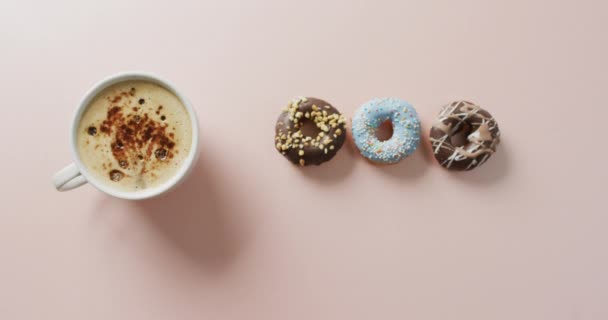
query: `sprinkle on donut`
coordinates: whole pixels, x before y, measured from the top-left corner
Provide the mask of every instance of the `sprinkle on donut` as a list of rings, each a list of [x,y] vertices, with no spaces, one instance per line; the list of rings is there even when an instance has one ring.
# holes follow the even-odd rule
[[[420,122],[417,114],[414,108],[406,101],[396,98],[376,98],[364,104],[356,111],[352,121],[352,127],[353,137],[355,144],[363,156],[374,163],[385,164],[393,164],[398,162],[410,155],[417,149],[420,141]],[[391,138],[385,141],[380,141],[376,135],[376,131],[382,123],[388,120],[391,122],[393,129],[393,134]]]
[[[342,114],[328,103],[320,99],[300,97],[291,101],[279,116],[276,125],[275,145],[276,149],[293,163],[301,166],[318,165],[332,159],[344,143],[346,134],[346,120]],[[306,135],[302,129],[309,120],[317,131],[316,135]]]
[[[500,132],[497,123],[490,113],[473,103],[466,101],[455,101],[443,107],[432,127],[430,133],[430,139],[436,160],[445,168],[452,170],[471,170],[484,164],[495,151],[500,141]],[[461,145],[456,145],[452,142],[452,138],[458,135],[462,136],[467,140]]]

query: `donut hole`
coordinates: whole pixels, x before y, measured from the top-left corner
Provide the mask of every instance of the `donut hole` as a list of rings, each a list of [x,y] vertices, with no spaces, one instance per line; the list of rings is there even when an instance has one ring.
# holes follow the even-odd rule
[[[460,129],[452,134],[450,138],[450,140],[451,144],[455,147],[461,147],[467,144],[468,142],[468,137],[471,132],[471,126],[465,123],[464,123]]]
[[[306,138],[306,136],[315,138],[321,131],[312,120],[306,119],[305,119],[301,122],[301,126],[300,128],[302,133]]]
[[[388,120],[385,120],[385,121],[381,123],[379,127],[376,130],[376,136],[379,141],[386,141],[390,139],[393,135],[393,128],[392,121]]]

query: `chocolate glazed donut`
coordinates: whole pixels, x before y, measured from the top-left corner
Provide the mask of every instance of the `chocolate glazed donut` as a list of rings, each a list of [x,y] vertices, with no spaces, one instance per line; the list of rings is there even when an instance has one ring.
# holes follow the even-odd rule
[[[495,152],[500,140],[500,132],[497,124],[494,118],[486,111],[473,103],[465,101],[456,101],[443,107],[430,132],[430,139],[435,157],[442,166],[450,170],[471,170],[482,165]],[[460,146],[454,145],[452,141],[453,136],[463,134],[466,139],[464,144]]]
[[[333,158],[345,141],[346,131],[345,125],[346,121],[344,116],[336,109],[328,103],[320,99],[314,98],[306,98],[303,97],[292,100],[280,115],[277,121],[275,131],[275,143],[276,149],[293,163],[301,166],[314,165],[319,165]],[[306,121],[311,121],[319,131],[316,136],[309,136],[303,133],[302,129]]]

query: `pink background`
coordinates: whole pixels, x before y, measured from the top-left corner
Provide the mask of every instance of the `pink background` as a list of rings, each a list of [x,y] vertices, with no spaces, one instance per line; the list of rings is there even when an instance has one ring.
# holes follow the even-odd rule
[[[2,90],[2,157],[0,245],[0,319],[452,319],[608,319],[608,216],[606,212],[606,124],[608,3],[604,1],[481,1],[320,1],[49,1],[5,0],[0,3],[0,86]],[[201,126],[201,159],[193,175],[177,190],[153,201],[131,202],[113,199],[88,186],[66,193],[55,192],[49,177],[69,162],[68,130],[77,102],[88,88],[103,77],[124,70],[140,70],[158,73],[176,84],[196,106]],[[487,108],[498,120],[504,138],[497,154],[478,171],[458,175],[443,170],[427,155],[428,145],[397,166],[375,167],[346,145],[334,160],[322,167],[298,169],[273,150],[274,122],[284,104],[296,94],[326,98],[349,117],[360,104],[375,96],[396,96],[409,100],[422,116],[424,135],[441,105],[455,99],[467,98]]]

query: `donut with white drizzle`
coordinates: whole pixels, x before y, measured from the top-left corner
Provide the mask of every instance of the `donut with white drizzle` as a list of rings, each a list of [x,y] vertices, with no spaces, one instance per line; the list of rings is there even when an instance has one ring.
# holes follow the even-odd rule
[[[346,119],[338,110],[325,101],[315,98],[299,97],[291,101],[279,116],[275,129],[275,148],[293,163],[302,166],[319,165],[333,158],[345,141],[346,131]],[[311,121],[319,131],[315,136],[307,136],[302,130],[305,121]]]
[[[461,171],[471,170],[480,166],[487,161],[495,151],[500,141],[500,132],[496,121],[490,113],[473,103],[466,101],[455,101],[442,108],[430,131],[430,140],[434,156],[441,166],[447,169]],[[454,145],[451,138],[456,135],[462,135],[467,138],[463,145]]]
[[[398,162],[410,155],[417,149],[420,141],[420,122],[417,113],[411,104],[403,100],[396,98],[377,98],[369,101],[362,105],[355,113],[352,122],[352,134],[355,144],[363,156],[374,163],[385,164],[393,164]],[[393,129],[393,134],[387,141],[380,141],[375,133],[380,126],[384,121],[390,121]]]

